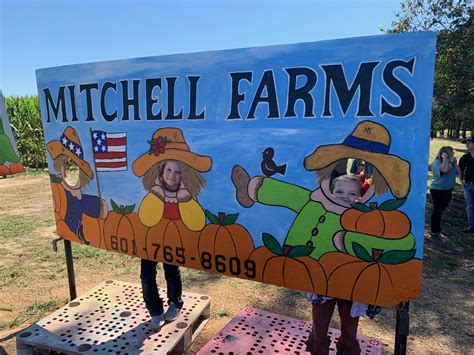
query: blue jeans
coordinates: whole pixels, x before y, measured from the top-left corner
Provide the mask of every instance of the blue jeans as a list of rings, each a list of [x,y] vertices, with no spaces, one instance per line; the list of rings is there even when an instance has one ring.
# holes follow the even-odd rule
[[[467,216],[469,227],[474,229],[474,183],[465,183],[464,186],[464,197],[466,202],[467,208]]]
[[[157,283],[156,281],[157,269],[156,271],[157,262],[144,259],[141,259],[141,271],[140,276],[142,287],[142,292],[146,307],[152,317],[153,316],[163,314],[164,310],[163,306],[163,302],[159,296]],[[163,263],[163,267],[167,286],[168,305],[172,301],[178,308],[182,308],[184,303],[182,299],[182,285],[181,274],[178,266]]]

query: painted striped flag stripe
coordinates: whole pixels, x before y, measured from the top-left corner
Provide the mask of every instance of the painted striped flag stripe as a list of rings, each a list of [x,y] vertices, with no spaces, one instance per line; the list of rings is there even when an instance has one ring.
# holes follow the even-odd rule
[[[113,168],[125,166],[123,162],[104,162],[98,163],[97,161],[96,166],[97,168],[101,167],[102,168]]]
[[[125,145],[119,146],[110,146],[109,144],[108,149],[108,151],[111,152],[124,152],[126,151],[126,147]]]
[[[111,152],[109,153],[94,153],[94,158],[95,156],[96,160],[114,158],[122,158],[126,157],[126,152]]]
[[[117,158],[115,159],[96,159],[96,163],[101,163],[118,162],[126,162],[126,158]]]
[[[107,136],[107,144],[109,147],[112,146],[121,146],[126,144],[126,138],[109,138],[109,136]]]
[[[126,132],[123,132],[119,133],[107,133],[107,138],[125,138],[126,136]]]
[[[122,166],[124,165],[117,167],[98,167],[96,168],[98,172],[103,171],[123,171],[127,170],[127,166]]]

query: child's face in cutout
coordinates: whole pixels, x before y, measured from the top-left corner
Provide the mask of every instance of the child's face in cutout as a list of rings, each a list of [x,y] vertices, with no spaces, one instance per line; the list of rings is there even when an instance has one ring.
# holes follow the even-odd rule
[[[334,189],[332,193],[334,197],[338,198],[348,203],[356,202],[361,196],[361,188],[360,184],[359,184],[354,181],[341,180],[336,182],[334,186]]]
[[[166,162],[162,177],[167,186],[174,190],[178,189],[181,183],[181,171],[179,166],[177,162],[172,160]]]

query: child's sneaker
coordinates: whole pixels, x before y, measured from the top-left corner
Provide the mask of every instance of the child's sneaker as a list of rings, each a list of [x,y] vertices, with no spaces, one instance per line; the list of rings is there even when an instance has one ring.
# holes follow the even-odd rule
[[[172,301],[164,315],[164,320],[168,322],[175,320],[177,318],[181,311],[181,309],[176,306]]]
[[[157,329],[161,328],[164,324],[165,322],[164,315],[162,314],[158,315],[156,315],[151,317],[151,326],[153,329]]]

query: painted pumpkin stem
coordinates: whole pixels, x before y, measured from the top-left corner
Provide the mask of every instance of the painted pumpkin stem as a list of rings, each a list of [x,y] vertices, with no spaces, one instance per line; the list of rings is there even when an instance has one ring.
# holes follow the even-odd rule
[[[204,212],[206,216],[211,224],[217,224],[222,226],[226,226],[235,223],[239,215],[238,213],[234,214],[227,214],[223,212],[218,212],[218,216],[215,215],[208,210],[206,209]]]
[[[372,209],[368,207],[364,204],[359,202],[356,202],[351,204],[351,206],[355,209],[362,212],[368,212],[372,211]]]
[[[262,233],[262,237],[264,245],[274,254],[282,256],[286,256],[290,258],[296,258],[302,256],[309,256],[314,249],[314,247],[302,246],[293,246],[286,250],[282,248],[280,244],[275,237],[267,233]]]
[[[372,210],[376,210],[378,206],[378,203],[376,202],[371,202],[369,205],[369,206]]]
[[[135,208],[135,204],[131,205],[122,205],[124,204],[119,205],[114,201],[111,198],[110,203],[111,201],[112,210],[118,214],[124,216],[129,214],[133,212]]]
[[[372,258],[374,261],[378,261],[382,255],[383,254],[383,250],[381,249],[372,248]]]
[[[223,212],[218,212],[218,218],[220,223],[218,223],[222,225],[225,219],[226,214]]]

